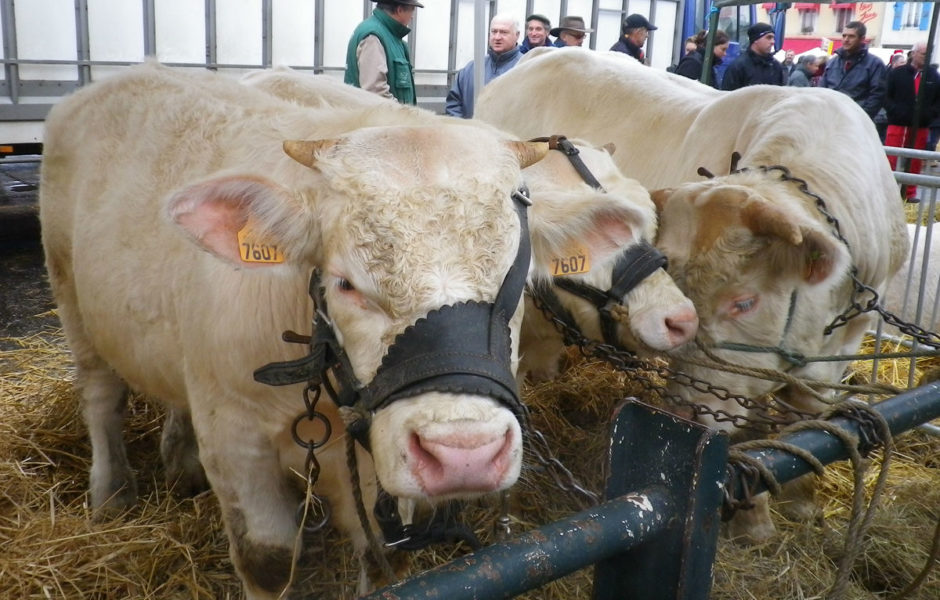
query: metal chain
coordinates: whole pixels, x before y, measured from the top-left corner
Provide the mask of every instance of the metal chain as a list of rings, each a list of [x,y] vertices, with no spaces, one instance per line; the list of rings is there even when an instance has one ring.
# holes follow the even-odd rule
[[[315,409],[322,391],[319,385],[315,386],[308,383],[305,387],[303,393],[305,412],[301,413],[292,423],[291,432],[294,442],[306,450],[304,469],[308,492],[298,508],[298,518],[305,532],[312,533],[320,531],[328,524],[332,514],[331,506],[327,498],[320,496],[312,491],[319,478],[321,467],[315,454],[315,450],[325,445],[328,441],[332,433],[332,426],[327,417]],[[319,440],[302,438],[299,429],[300,424],[304,421],[322,423],[324,431]],[[320,518],[310,523],[311,517],[319,513]]]
[[[664,401],[672,406],[690,408],[698,416],[708,416],[716,422],[727,422],[738,428],[755,430],[764,433],[772,433],[793,420],[775,414],[766,404],[733,393],[728,389],[652,361],[641,359],[634,354],[620,349],[612,345],[587,338],[577,329],[568,325],[564,320],[555,317],[548,308],[533,297],[534,306],[548,319],[564,338],[567,344],[577,346],[582,355],[604,361],[617,370],[630,373],[632,380],[638,383],[655,398]],[[651,379],[651,373],[665,380],[670,380],[701,393],[709,394],[722,401],[734,402],[749,412],[759,412],[760,417],[732,413],[722,409],[714,409],[702,404],[689,403],[676,394],[670,394],[664,385]],[[788,407],[778,407],[781,413],[794,412]]]
[[[884,308],[879,302],[879,294],[871,287],[859,280],[857,267],[853,264],[849,272],[853,283],[853,291],[850,305],[823,330],[826,335],[863,313],[874,311],[878,313],[885,322],[898,328],[902,333],[910,336],[920,343],[935,348],[940,348],[940,334],[926,330],[913,323],[907,322]],[[764,173],[778,172],[782,180],[796,184],[799,191],[814,200],[816,208],[823,216],[831,227],[835,236],[851,251],[851,247],[843,234],[838,219],[831,213],[822,197],[811,191],[806,181],[791,174],[788,168],[780,165],[757,167]],[[747,172],[747,168],[732,172]],[[864,297],[869,298],[865,302]]]

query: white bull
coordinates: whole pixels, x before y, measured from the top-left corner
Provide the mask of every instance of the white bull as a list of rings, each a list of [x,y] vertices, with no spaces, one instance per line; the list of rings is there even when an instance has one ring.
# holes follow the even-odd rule
[[[607,291],[611,286],[613,268],[619,253],[628,247],[655,238],[656,216],[648,192],[635,181],[624,177],[613,162],[608,148],[594,148],[580,143],[578,155],[604,188],[604,192],[590,188],[561,152],[552,152],[542,161],[525,169],[523,175],[532,198],[533,247],[539,249],[538,255],[552,258],[532,263],[531,280],[552,283],[555,272],[552,266],[560,258],[587,251],[588,271],[567,276],[571,279]],[[697,320],[692,304],[677,288],[667,273],[660,267],[619,300],[629,315],[628,324],[617,328],[617,341],[626,348],[637,351],[666,351],[680,346],[696,334]],[[312,76],[284,68],[248,73],[241,82],[289,101],[310,107],[363,107],[383,103],[395,104],[326,76]],[[549,379],[558,373],[558,357],[564,348],[562,334],[533,306],[531,296],[527,295],[520,350],[520,379],[528,374],[537,379]],[[569,233],[552,229],[548,221],[569,223],[591,213],[587,207],[606,202],[627,217],[609,220],[605,239],[598,237],[571,246]],[[597,307],[570,293],[556,288],[561,305],[570,313],[577,328],[589,339],[603,340]],[[415,109],[398,105],[397,110],[406,113]],[[454,119],[439,116],[440,123],[449,124]]]
[[[47,118],[40,204],[43,241],[51,283],[74,360],[92,445],[91,502],[98,512],[120,511],[135,501],[136,487],[121,437],[126,389],[129,385],[190,415],[200,455],[196,458],[185,431],[165,429],[162,448],[170,477],[198,487],[202,466],[221,504],[233,561],[250,598],[274,598],[288,582],[296,533],[297,472],[304,472],[305,453],[291,438],[291,423],[303,410],[302,384],[270,387],[254,381],[252,371],[268,363],[300,358],[307,351],[279,340],[282,330],[309,331],[314,306],[306,293],[312,269],[320,268],[330,327],[347,354],[355,379],[370,383],[394,339],[418,320],[450,304],[493,302],[518,251],[521,227],[511,195],[521,183],[521,169],[547,150],[508,140],[486,127],[427,125],[426,113],[390,111],[382,106],[346,111],[302,109],[214,74],[188,74],[149,64],[84,89],[57,105]],[[478,495],[511,487],[518,475],[522,454],[520,425],[510,409],[487,394],[430,388],[374,412],[369,435],[377,480],[392,495],[419,501]],[[316,406],[336,433],[316,454],[322,469],[315,491],[332,502],[334,523],[351,534],[360,550],[366,539],[356,518],[343,447],[344,423],[326,395]],[[506,345],[503,361],[491,369],[511,375],[516,365],[521,302],[511,299],[512,308],[492,321]],[[552,225],[575,236],[602,231],[617,208],[604,205],[577,223]],[[376,496],[371,457],[359,450],[366,498]]]
[[[822,329],[849,306],[853,286],[847,271],[854,264],[860,281],[880,291],[902,264],[907,243],[899,193],[871,120],[849,98],[832,90],[755,86],[727,94],[641,65],[619,54],[563,49],[534,54],[483,89],[474,116],[524,138],[560,131],[595,143],[614,142],[620,150],[613,158],[624,173],[651,189],[661,217],[656,245],[668,256],[670,273],[696,307],[700,320],[699,338],[725,360],[825,381],[837,381],[845,365],[828,361],[794,368],[776,353],[747,354],[719,347],[728,342],[755,347],[781,347],[811,355],[855,353],[869,320],[861,317],[825,336]],[[781,383],[709,369],[684,360],[702,356],[689,345],[673,358],[675,368],[752,399],[781,388]],[[724,410],[732,419],[753,416],[740,406],[672,383],[669,390],[724,421],[718,424],[729,429],[733,422],[715,412]],[[756,526],[732,527],[732,533],[760,540],[773,532],[766,512]],[[759,166],[782,165],[805,182],[810,195],[801,191],[799,182],[783,180],[777,171],[762,173]],[[800,408],[819,409],[811,395],[781,389]],[[846,243],[840,240],[810,194],[816,194],[838,223]],[[733,151],[741,154],[739,166],[751,168],[748,172],[728,174]],[[720,177],[703,181],[697,170],[702,167]]]

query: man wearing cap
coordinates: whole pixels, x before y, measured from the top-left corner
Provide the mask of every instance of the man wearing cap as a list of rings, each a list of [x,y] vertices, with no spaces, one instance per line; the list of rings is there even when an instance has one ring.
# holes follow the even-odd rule
[[[496,15],[491,19],[488,41],[488,52],[484,59],[483,78],[484,85],[513,67],[521,57],[518,41],[519,35],[519,27],[516,19],[508,15]],[[465,118],[472,118],[474,108],[474,62],[472,59],[457,75],[446,99],[445,111],[448,115]]]
[[[868,52],[868,47],[864,42],[867,31],[865,24],[858,21],[853,21],[844,25],[842,33],[842,46],[827,62],[825,70],[819,82],[819,86],[839,91],[848,95],[874,119],[884,103],[886,70],[882,61],[876,56]]]
[[[412,66],[408,47],[402,39],[412,30],[408,27],[417,8],[424,5],[416,0],[371,0],[377,3],[372,15],[357,26],[351,37],[347,48],[345,82],[388,98],[394,98],[404,104],[416,104],[416,97]]]
[[[621,52],[630,55],[640,62],[645,64],[645,58],[643,47],[647,40],[650,31],[658,29],[652,24],[643,15],[637,14],[630,14],[624,21],[622,25],[622,37],[609,49],[612,51]]]
[[[563,16],[559,26],[550,30],[550,34],[557,38],[553,45],[557,47],[574,46],[582,46],[585,37],[587,33],[592,33],[594,30],[585,27],[585,22],[583,18],[579,16]]]
[[[786,75],[785,70],[781,63],[773,58],[773,54],[775,38],[773,28],[767,23],[756,23],[747,29],[749,44],[747,51],[738,56],[729,66],[723,76],[722,85],[722,90],[734,90],[752,85],[764,84],[786,86]]]
[[[551,28],[551,21],[546,17],[539,14],[532,14],[527,17],[525,21],[526,25],[526,33],[525,38],[520,46],[520,53],[524,54],[534,47],[549,46],[553,45],[548,35]]]

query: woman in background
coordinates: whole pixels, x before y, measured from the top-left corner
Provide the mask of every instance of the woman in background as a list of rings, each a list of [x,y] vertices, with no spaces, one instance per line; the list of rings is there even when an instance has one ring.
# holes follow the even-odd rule
[[[696,46],[696,50],[689,53],[681,59],[676,68],[675,73],[694,80],[700,80],[704,64],[704,56],[707,33],[704,29],[691,38]],[[712,73],[708,84],[717,89],[719,85],[716,66],[720,65],[728,49],[729,43],[729,36],[722,30],[718,30],[715,35],[713,51]]]

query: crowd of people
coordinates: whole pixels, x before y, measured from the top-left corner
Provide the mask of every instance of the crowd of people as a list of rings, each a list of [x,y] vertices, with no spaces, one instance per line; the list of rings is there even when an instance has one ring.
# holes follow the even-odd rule
[[[935,65],[926,65],[926,43],[916,43],[906,57],[896,53],[888,66],[867,49],[865,24],[854,20],[842,27],[842,46],[829,57],[800,56],[796,62],[793,51],[786,51],[782,63],[774,57],[776,40],[773,28],[768,23],[755,23],[747,29],[748,46],[726,67],[720,80],[718,68],[726,57],[730,41],[725,31],[717,31],[712,42],[711,71],[704,80],[715,88],[730,91],[757,84],[802,87],[824,87],[844,93],[855,101],[873,120],[885,144],[891,146],[935,149],[940,133],[940,76]],[[416,9],[424,6],[418,0],[376,0],[376,10],[354,30],[347,49],[345,82],[409,105],[417,102],[411,59],[404,39]],[[563,16],[556,28],[545,15],[533,14],[525,18],[523,31],[514,16],[502,14],[491,19],[483,71],[484,85],[512,68],[524,54],[537,47],[582,46],[587,35],[594,32],[579,15]],[[630,14],[622,23],[620,38],[609,48],[647,64],[644,47],[655,26],[642,14]],[[471,60],[457,73],[446,100],[446,114],[469,119],[473,114],[475,64]],[[682,59],[670,70],[679,75],[701,81],[706,62],[706,30],[687,39]],[[916,187],[907,186],[907,201],[916,203]],[[912,160],[908,172],[921,173],[921,161]],[[914,119],[918,94],[923,96],[920,114]],[[893,169],[898,158],[889,156]]]

